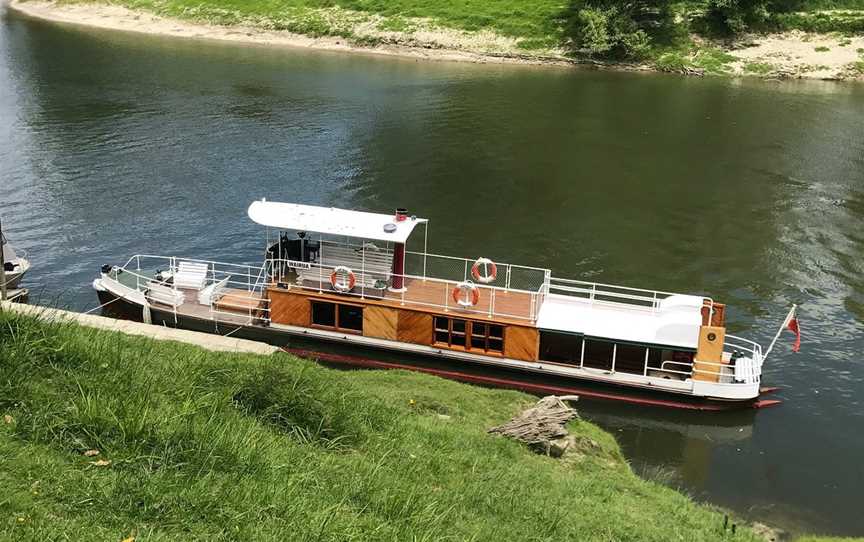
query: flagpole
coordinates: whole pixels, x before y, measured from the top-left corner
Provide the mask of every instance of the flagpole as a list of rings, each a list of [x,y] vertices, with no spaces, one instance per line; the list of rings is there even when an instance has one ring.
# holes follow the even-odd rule
[[[3,247],[4,241],[2,230],[2,219],[0,219],[0,301],[5,301],[7,298],[7,290],[5,268],[5,255]]]
[[[763,362],[767,358],[783,331],[794,316],[797,308],[797,304],[793,304],[792,307],[781,325],[778,330],[768,348],[763,355]]]

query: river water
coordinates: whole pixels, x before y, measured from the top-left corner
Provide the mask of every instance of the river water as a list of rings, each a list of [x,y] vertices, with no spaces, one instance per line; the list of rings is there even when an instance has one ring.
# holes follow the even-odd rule
[[[791,353],[786,335],[765,367],[764,384],[780,386],[781,406],[757,412],[694,414],[584,402],[581,413],[615,434],[636,471],[753,518],[798,531],[864,535],[861,498],[864,485],[864,365],[864,86],[852,84],[744,81],[524,67],[443,63],[176,40],[50,25],[5,13],[0,20],[0,210],[8,237],[31,253],[34,268],[26,281],[37,300],[85,310],[98,304],[89,285],[103,263],[121,263],[133,253],[169,254],[232,261],[254,261],[261,252],[263,232],[244,215],[249,201],[259,198],[385,211],[401,206],[431,219],[430,250],[550,268],[559,276],[710,295],[728,304],[730,331],[767,344],[791,303],[799,303],[804,341],[800,355]]]

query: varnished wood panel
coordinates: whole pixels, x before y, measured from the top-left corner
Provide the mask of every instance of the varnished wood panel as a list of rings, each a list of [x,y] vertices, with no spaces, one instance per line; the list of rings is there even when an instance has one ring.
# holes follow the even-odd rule
[[[519,326],[507,326],[505,330],[504,349],[504,355],[509,358],[528,361],[537,361],[539,354],[539,332],[536,328],[532,328]]]
[[[272,322],[280,324],[308,327],[311,322],[311,307],[309,297],[301,294],[296,294],[291,292],[268,289],[268,293],[270,298],[270,316]]]
[[[364,336],[397,341],[397,325],[399,313],[397,309],[394,309],[373,305],[363,307],[363,332]]]
[[[252,293],[246,291],[233,289],[225,289],[220,298],[213,303],[215,309],[221,311],[251,313],[257,316],[260,309],[264,308],[265,301],[260,294]],[[187,299],[194,299],[194,297],[187,297]]]
[[[426,313],[413,311],[401,310],[398,315],[397,336],[398,341],[424,345],[428,345],[432,343],[433,328],[433,319],[432,315]]]
[[[702,326],[700,329],[698,347],[694,362],[694,369],[702,372],[695,372],[693,378],[696,380],[718,382],[720,369],[716,364],[721,363],[722,359],[723,346],[725,337],[725,328],[712,326]],[[713,339],[709,338],[713,335]]]

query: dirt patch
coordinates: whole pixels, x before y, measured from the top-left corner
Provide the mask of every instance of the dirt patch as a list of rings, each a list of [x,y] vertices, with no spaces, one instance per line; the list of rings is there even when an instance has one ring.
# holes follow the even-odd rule
[[[864,36],[845,36],[807,33],[798,31],[762,36],[750,36],[736,42],[728,52],[739,59],[729,64],[735,74],[780,77],[807,78],[836,80],[859,79],[864,75]]]

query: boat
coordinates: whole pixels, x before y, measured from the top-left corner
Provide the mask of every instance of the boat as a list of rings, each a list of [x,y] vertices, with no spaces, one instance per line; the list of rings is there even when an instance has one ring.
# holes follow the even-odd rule
[[[483,257],[471,259],[431,254],[427,251],[429,222],[398,208],[395,213],[377,213],[263,200],[251,202],[247,216],[265,229],[264,253],[260,262],[236,264],[171,256],[135,254],[121,265],[104,265],[93,284],[106,313],[156,324],[258,340],[289,348],[298,344],[339,343],[367,357],[340,357],[361,366],[371,353],[398,355],[401,366],[429,371],[432,364],[443,374],[469,369],[479,383],[528,389],[541,380],[545,390],[590,385],[615,392],[608,396],[661,397],[645,404],[702,405],[706,411],[760,405],[762,367],[766,358],[759,343],[726,332],[726,305],[706,296],[642,289],[557,277],[549,269],[509,264]],[[507,378],[490,378],[488,374],[505,372]]]
[[[17,288],[21,280],[30,268],[30,263],[26,256],[26,252],[17,250],[9,243],[4,234],[0,233],[0,244],[2,244],[4,274],[7,290],[12,290]]]

